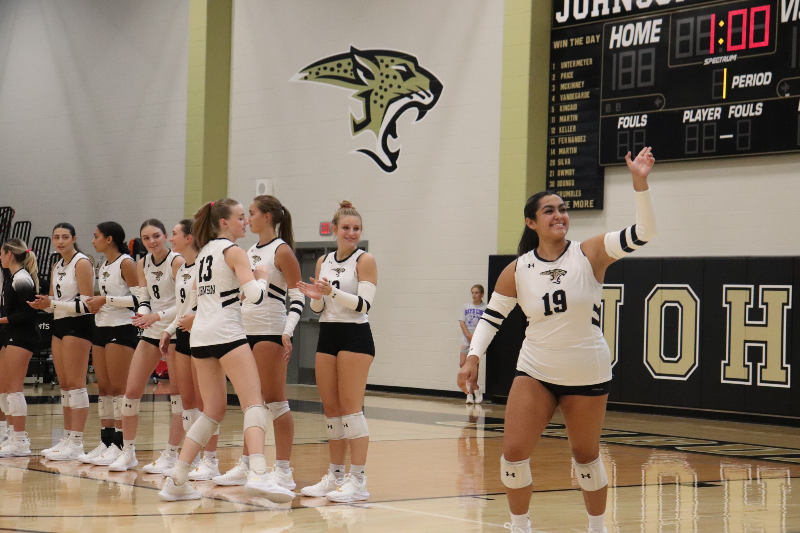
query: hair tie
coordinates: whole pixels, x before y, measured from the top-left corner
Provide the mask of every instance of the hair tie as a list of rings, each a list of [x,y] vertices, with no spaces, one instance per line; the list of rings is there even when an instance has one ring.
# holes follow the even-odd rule
[[[33,251],[30,249],[26,249],[26,253],[30,253]]]
[[[211,201],[210,204],[211,207],[214,207],[215,203],[214,201]]]

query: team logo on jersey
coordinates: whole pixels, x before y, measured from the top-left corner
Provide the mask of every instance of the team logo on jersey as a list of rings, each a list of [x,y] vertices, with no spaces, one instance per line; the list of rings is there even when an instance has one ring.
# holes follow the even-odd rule
[[[431,73],[421,67],[416,57],[405,53],[391,50],[359,50],[351,46],[350,51],[321,59],[303,68],[291,80],[330,84],[353,92],[352,97],[363,105],[361,119],[351,114],[351,134],[355,136],[366,131],[373,132],[375,139],[375,149],[363,148],[356,150],[368,156],[386,173],[396,171],[399,150],[391,151],[388,138],[397,139],[397,120],[408,109],[417,108],[417,122],[436,104],[443,89],[442,83]]]
[[[332,269],[336,274],[337,278],[339,277],[341,273],[342,273],[347,269],[342,267],[338,267]]]
[[[182,279],[183,277],[184,282],[188,282],[192,277],[191,274],[187,273],[183,273],[185,274],[182,274]]]
[[[108,279],[110,277],[110,273],[107,271],[103,271],[102,276],[104,279]]]
[[[59,273],[58,271],[59,281],[62,281],[64,278],[66,274],[66,272],[64,271],[60,271]]]
[[[159,282],[161,278],[162,278],[164,273],[161,271],[153,271],[152,273],[155,277],[156,282]]]
[[[256,255],[252,256],[252,263],[254,266],[258,263],[262,261],[262,258],[259,256]]]
[[[567,274],[567,271],[560,269],[553,269],[539,273],[544,276],[550,276],[552,282],[556,284],[560,284],[562,277]]]

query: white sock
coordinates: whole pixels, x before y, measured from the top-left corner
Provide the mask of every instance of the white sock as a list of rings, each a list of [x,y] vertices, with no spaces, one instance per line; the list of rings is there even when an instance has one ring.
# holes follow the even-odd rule
[[[339,465],[331,463],[329,466],[329,473],[333,474],[336,480],[340,481],[344,478],[345,474],[345,465]]]
[[[529,528],[531,524],[529,517],[529,513],[519,515],[511,514],[511,521],[512,527],[525,528]]]
[[[178,454],[178,451],[179,447],[168,443],[167,450],[169,453],[174,454]]]
[[[204,455],[203,453],[204,458],[212,459],[216,459],[216,451],[204,451]]]
[[[27,438],[28,435],[27,435],[26,431],[22,430],[24,431],[14,431],[14,436],[19,440],[25,438]]]
[[[123,451],[128,449],[135,450],[135,440],[123,440]]]
[[[8,428],[8,424],[7,421],[0,421],[0,434],[6,432]]]
[[[266,472],[266,463],[265,458],[263,454],[250,454],[250,470],[258,474],[262,474]]]
[[[351,464],[350,469],[350,475],[356,478],[359,482],[363,482],[365,477],[365,465],[355,465]]]
[[[188,478],[188,473],[190,468],[189,464],[178,459],[170,473],[175,484],[176,485],[182,485],[187,482]]]
[[[249,456],[247,455],[243,455],[242,458],[243,464],[249,468]]]
[[[275,465],[275,469],[280,471],[285,474],[289,474],[293,471],[290,466],[290,461],[286,460],[276,460]]]
[[[82,440],[83,432],[74,431],[70,431],[70,440],[74,442],[82,442]]]
[[[605,513],[598,515],[588,515],[589,523],[589,533],[603,533],[604,529]]]

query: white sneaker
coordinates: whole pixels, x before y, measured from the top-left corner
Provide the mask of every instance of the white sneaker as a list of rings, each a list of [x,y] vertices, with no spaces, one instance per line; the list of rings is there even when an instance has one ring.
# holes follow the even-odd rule
[[[72,439],[69,439],[65,446],[50,453],[45,457],[52,461],[66,461],[75,460],[84,453],[84,448],[82,440],[80,441],[76,441]]]
[[[26,432],[21,438],[16,435],[11,435],[0,447],[0,458],[11,457],[22,457],[31,456],[30,441]]]
[[[244,456],[242,456],[234,467],[232,467],[229,471],[222,475],[218,475],[212,478],[214,483],[217,485],[226,486],[239,486],[244,485],[247,481],[247,476],[249,471],[249,467],[244,460]]]
[[[102,441],[95,449],[78,457],[78,461],[88,464],[92,464],[92,460],[99,457],[106,451],[107,447]]]
[[[251,471],[248,474],[245,490],[250,493],[262,496],[275,503],[285,503],[290,502],[297,496],[294,492],[277,484],[271,472],[266,472],[261,474]]]
[[[483,395],[482,391],[479,390],[474,393],[474,400],[475,404],[481,404],[483,400]]]
[[[529,520],[527,527],[513,527],[510,522],[504,523],[504,529],[508,529],[512,533],[532,533],[531,525]]]
[[[132,446],[127,446],[122,452],[108,467],[109,471],[123,472],[133,468],[139,464],[135,454],[135,448]]]
[[[69,436],[65,433],[58,442],[54,445],[48,448],[41,450],[41,455],[47,457],[51,453],[64,447],[69,439]]]
[[[466,396],[466,404],[473,404],[475,401],[472,393],[468,393]]]
[[[161,499],[167,501],[192,500],[200,499],[202,497],[201,493],[194,489],[191,483],[187,482],[182,485],[176,485],[171,477],[167,477],[164,482],[161,489],[158,494]]]
[[[168,470],[174,466],[178,458],[178,454],[165,449],[160,454],[156,460],[148,464],[143,467],[144,472],[151,474],[163,474]]]
[[[116,445],[112,444],[112,445],[107,447],[105,451],[100,455],[96,457],[91,460],[91,464],[99,466],[108,466],[114,462],[119,456],[123,452]]]
[[[330,492],[337,489],[344,481],[344,478],[338,482],[332,473],[328,472],[322,477],[321,481],[314,485],[301,488],[301,494],[310,497],[324,497]]]
[[[283,472],[277,468],[274,468],[271,473],[276,484],[280,486],[289,490],[293,490],[296,488],[296,484],[293,478],[293,469],[290,468],[288,473]]]
[[[200,481],[211,480],[213,477],[220,476],[220,472],[218,466],[218,460],[216,457],[212,458],[204,456],[197,466],[189,472],[188,479],[194,481]]]
[[[363,480],[359,481],[355,476],[348,474],[345,478],[344,482],[336,489],[329,492],[325,497],[330,501],[340,503],[350,503],[350,502],[367,500],[370,495],[366,490],[366,476],[363,476]]]

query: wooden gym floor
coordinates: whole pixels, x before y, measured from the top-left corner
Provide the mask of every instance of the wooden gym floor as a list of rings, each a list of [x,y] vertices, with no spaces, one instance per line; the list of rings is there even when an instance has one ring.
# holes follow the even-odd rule
[[[163,384],[151,385],[143,402],[137,450],[141,466],[127,473],[110,473],[104,468],[71,462],[55,463],[39,457],[0,459],[0,531],[54,532],[254,531],[265,532],[500,532],[509,516],[498,473],[504,406],[488,404],[468,408],[461,400],[368,392],[365,407],[372,439],[367,470],[371,500],[356,505],[328,504],[325,500],[300,497],[283,507],[246,496],[240,487],[214,487],[211,482],[197,483],[205,498],[191,502],[162,503],[156,495],[163,477],[145,474],[139,469],[165,446],[169,412]],[[800,489],[791,487],[800,473],[800,433],[795,428],[649,415],[609,412],[606,421],[602,452],[610,480],[607,519],[608,532],[723,532],[727,533],[800,531]],[[586,516],[575,482],[571,479],[569,449],[558,413],[534,452],[532,514],[535,532],[585,532]],[[315,387],[290,386],[290,396],[295,423],[295,442],[292,461],[298,487],[317,482],[327,467],[324,422]],[[61,418],[57,388],[39,386],[25,389],[30,398],[28,428],[35,454],[60,437]],[[223,423],[219,455],[222,472],[235,463],[241,451],[242,412],[232,404]],[[94,402],[85,435],[87,451],[97,444],[99,433]],[[267,462],[274,460],[273,439],[268,434]]]

